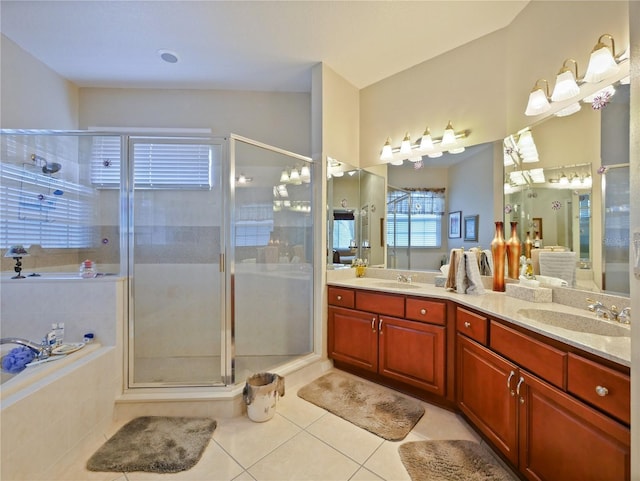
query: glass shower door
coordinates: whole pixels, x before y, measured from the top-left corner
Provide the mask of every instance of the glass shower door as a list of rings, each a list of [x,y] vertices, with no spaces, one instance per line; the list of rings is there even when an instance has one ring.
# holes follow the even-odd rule
[[[134,178],[133,189],[129,191],[130,206],[129,267],[130,296],[129,357],[129,387],[174,386],[209,386],[222,384],[224,359],[222,332],[224,282],[220,264],[225,203],[221,179],[225,147],[224,140],[159,138],[130,138],[129,143],[129,178]]]
[[[247,139],[232,136],[230,142],[231,162],[235,184],[231,196],[231,225],[228,243],[231,247],[227,261],[227,290],[228,320],[227,331],[232,333],[227,349],[233,353],[227,368],[232,374],[233,383],[243,382],[251,374],[269,370],[313,352],[313,231],[311,166],[310,159]]]
[[[629,269],[630,195],[630,173],[629,164],[608,166],[606,172],[602,178],[603,200],[603,260],[602,273],[603,279],[602,288],[608,292],[629,295],[630,290]]]

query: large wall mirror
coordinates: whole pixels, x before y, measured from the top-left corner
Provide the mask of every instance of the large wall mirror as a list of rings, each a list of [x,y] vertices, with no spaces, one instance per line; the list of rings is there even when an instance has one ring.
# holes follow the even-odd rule
[[[329,159],[327,186],[328,211],[327,216],[327,240],[328,252],[327,265],[331,268],[349,267],[354,259],[358,258],[366,261],[368,265],[382,267],[385,259],[384,237],[385,213],[385,179],[364,169],[360,169],[347,164]]]
[[[575,288],[629,295],[629,213],[630,195],[629,172],[629,85],[615,84],[615,93],[603,109],[594,109],[590,103],[582,102],[580,111],[565,117],[553,116],[529,128],[505,138],[505,222],[518,222],[518,233],[521,240],[525,240],[528,232],[533,243],[541,248],[575,252],[576,267]],[[537,154],[529,158],[521,153],[532,140]]]

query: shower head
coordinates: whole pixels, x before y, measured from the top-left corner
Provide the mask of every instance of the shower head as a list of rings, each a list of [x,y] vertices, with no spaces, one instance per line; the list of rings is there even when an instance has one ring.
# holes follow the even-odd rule
[[[45,174],[52,174],[57,172],[61,170],[61,164],[56,162],[49,162],[44,158],[33,153],[31,157],[34,162],[38,165],[38,164],[42,166],[42,172]]]

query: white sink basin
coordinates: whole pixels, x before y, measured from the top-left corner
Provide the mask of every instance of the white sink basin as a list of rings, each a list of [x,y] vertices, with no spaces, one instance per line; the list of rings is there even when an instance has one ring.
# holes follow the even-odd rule
[[[376,287],[388,288],[401,289],[415,289],[422,288],[420,287],[422,286],[413,284],[389,281],[390,282],[380,282],[375,284]]]
[[[610,321],[596,318],[595,315],[590,316],[586,315],[585,316],[561,312],[533,308],[533,309],[519,309],[517,313],[531,320],[551,326],[573,331],[611,337],[630,337],[630,327]]]

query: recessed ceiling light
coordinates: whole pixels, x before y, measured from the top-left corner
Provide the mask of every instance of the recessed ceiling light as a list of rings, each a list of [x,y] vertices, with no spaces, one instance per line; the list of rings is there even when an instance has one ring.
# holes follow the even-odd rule
[[[166,62],[169,63],[173,63],[171,64],[177,63],[179,59],[177,54],[175,52],[168,50],[160,49],[162,50],[158,50],[158,54],[159,54],[161,59]]]

